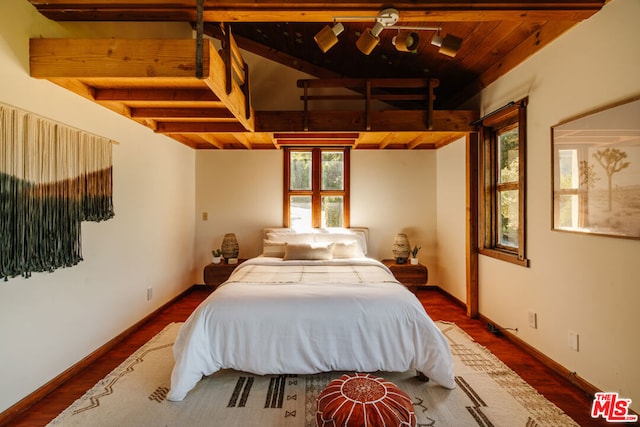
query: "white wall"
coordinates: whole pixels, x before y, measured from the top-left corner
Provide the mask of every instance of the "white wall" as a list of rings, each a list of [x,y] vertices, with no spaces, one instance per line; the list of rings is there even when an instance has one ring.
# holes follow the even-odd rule
[[[369,256],[378,259],[393,258],[392,245],[396,233],[406,233],[412,246],[417,245],[422,247],[418,255],[420,262],[429,268],[429,284],[437,284],[436,253],[436,152],[431,150],[353,150],[351,156],[351,225],[369,227],[370,231]]]
[[[1,0],[0,5],[0,102],[5,103],[120,142],[113,147],[114,218],[102,223],[82,223],[82,244],[84,260],[76,266],[57,270],[52,273],[36,273],[29,279],[18,277],[0,283],[0,340],[2,351],[0,369],[0,412],[17,402],[190,286],[194,273],[195,191],[194,178],[195,154],[193,150],[118,115],[47,81],[32,79],[29,75],[29,37],[129,36],[134,37],[190,37],[191,31],[187,25],[118,24],[116,33],[112,24],[61,24],[45,19],[25,0]],[[153,287],[153,299],[147,302],[146,287]]]
[[[605,391],[618,391],[622,397],[632,398],[635,411],[640,410],[640,342],[638,338],[640,287],[638,276],[640,241],[551,231],[551,163],[550,127],[564,120],[640,94],[640,50],[637,45],[640,35],[640,28],[632,17],[640,17],[640,3],[636,0],[613,0],[596,15],[575,27],[530,59],[482,92],[483,114],[525,95],[529,95],[528,118],[527,256],[532,261],[529,269],[482,256],[479,261],[480,313],[506,327],[518,327],[518,336],[570,370]],[[579,353],[567,348],[567,334],[569,330],[579,333]],[[538,313],[538,330],[527,327],[527,313],[530,309]]]
[[[459,300],[466,303],[466,160],[466,139],[463,138],[437,150],[437,200],[436,204],[437,214],[437,268],[439,280],[438,286]]]
[[[422,246],[419,256],[422,262],[430,268],[430,283],[437,282],[437,272],[435,267],[436,247],[435,181],[436,177],[435,151],[387,151],[353,150],[351,154],[351,225],[370,227],[369,255],[377,259],[392,258],[391,246],[396,232],[406,232],[412,244]],[[210,150],[197,152],[196,170],[197,205],[196,257],[199,267],[204,267],[211,259],[210,250],[220,247],[224,233],[235,232],[240,246],[240,257],[252,257],[261,253],[261,230],[265,227],[282,226],[283,151],[228,151]],[[202,211],[208,213],[208,222],[201,219]],[[202,274],[199,270],[196,283],[202,283]]]
[[[203,283],[202,270],[212,259],[211,250],[220,248],[225,233],[235,233],[239,244],[239,258],[249,258],[261,254],[261,230],[266,227],[282,227],[283,153],[278,150],[199,150],[196,156],[196,211],[198,216],[195,243],[197,264],[199,271],[193,283]],[[208,220],[202,220],[202,212],[207,212]]]

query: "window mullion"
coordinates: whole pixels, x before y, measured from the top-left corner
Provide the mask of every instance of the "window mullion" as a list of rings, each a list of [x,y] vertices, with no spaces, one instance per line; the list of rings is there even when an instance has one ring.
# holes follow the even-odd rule
[[[321,226],[321,189],[322,167],[321,157],[322,153],[319,148],[314,148],[312,156],[312,225],[315,229]]]
[[[518,260],[529,262],[525,258],[526,253],[525,249],[526,241],[526,181],[527,183],[526,174],[527,157],[526,154],[527,150],[526,141],[527,126],[526,119],[526,107],[528,103],[528,98],[520,102],[518,109],[519,143],[519,181],[521,184],[519,187],[519,233]]]
[[[284,162],[283,193],[283,227],[291,227],[290,214],[290,200],[291,196],[290,187],[290,176],[291,172],[290,167],[290,156],[291,152],[290,149],[285,147],[284,150]]]

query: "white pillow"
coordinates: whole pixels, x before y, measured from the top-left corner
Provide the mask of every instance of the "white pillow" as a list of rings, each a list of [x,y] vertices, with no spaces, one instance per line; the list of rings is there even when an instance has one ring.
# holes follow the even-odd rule
[[[263,240],[263,256],[272,257],[277,257],[282,258],[284,255],[284,250],[285,242],[276,242],[269,240]]]
[[[320,233],[313,235],[314,241],[328,243],[326,242],[341,243],[350,243],[355,241],[359,247],[360,251],[364,254],[366,254],[366,236],[362,233],[350,232],[336,232]]]
[[[349,242],[337,242],[333,244],[333,249],[332,254],[334,259],[345,258],[357,258],[365,256],[359,245],[357,241],[353,240]]]
[[[306,233],[284,233],[268,232],[265,240],[273,242],[290,243],[312,243],[314,240],[314,234]]]
[[[286,242],[284,246],[284,260],[328,260],[332,259],[332,252],[333,244],[302,243],[290,243]]]

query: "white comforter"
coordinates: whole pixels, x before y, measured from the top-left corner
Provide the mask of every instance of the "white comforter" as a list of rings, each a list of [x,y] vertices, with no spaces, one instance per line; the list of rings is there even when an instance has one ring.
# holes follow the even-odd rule
[[[416,369],[446,388],[454,388],[453,365],[447,340],[429,317],[417,298],[394,278],[390,271],[380,262],[369,258],[325,261],[284,261],[278,258],[259,257],[247,261],[238,267],[229,279],[214,292],[195,310],[182,327],[173,348],[175,360],[168,400],[181,401],[203,376],[228,368],[259,374],[307,374],[332,371],[372,372],[376,371],[399,372]]]

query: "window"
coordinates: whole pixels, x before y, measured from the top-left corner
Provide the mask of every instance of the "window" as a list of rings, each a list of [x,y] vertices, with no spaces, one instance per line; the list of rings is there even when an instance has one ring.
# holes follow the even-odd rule
[[[483,254],[522,265],[528,266],[528,261],[525,257],[525,240],[526,212],[525,208],[526,172],[526,112],[527,98],[503,108],[482,118],[480,127],[479,174],[480,193],[479,202],[480,227],[479,251]]]
[[[285,148],[284,175],[284,226],[294,228],[341,227],[349,227],[349,148]]]

